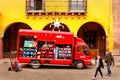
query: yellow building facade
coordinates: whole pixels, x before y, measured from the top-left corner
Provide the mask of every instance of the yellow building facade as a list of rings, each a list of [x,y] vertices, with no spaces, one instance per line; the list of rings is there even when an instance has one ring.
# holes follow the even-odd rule
[[[17,34],[18,30],[22,28],[26,29],[39,30],[49,30],[54,31],[52,30],[59,31],[74,32],[74,35],[81,38],[88,44],[91,49],[92,53],[95,53],[99,51],[102,54],[100,55],[104,55],[106,52],[106,50],[111,51],[113,50],[113,37],[112,39],[113,33],[112,13],[112,0],[0,0],[0,58],[1,58],[5,57],[3,56],[13,51],[16,51]]]

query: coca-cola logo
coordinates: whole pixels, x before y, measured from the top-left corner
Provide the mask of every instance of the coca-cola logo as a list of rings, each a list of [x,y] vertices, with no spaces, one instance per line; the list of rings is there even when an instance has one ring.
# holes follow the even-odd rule
[[[62,38],[64,36],[60,35],[57,35],[56,38]]]

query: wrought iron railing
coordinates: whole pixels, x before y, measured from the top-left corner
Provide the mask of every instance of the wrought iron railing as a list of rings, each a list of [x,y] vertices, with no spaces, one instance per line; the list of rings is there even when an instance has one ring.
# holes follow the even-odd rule
[[[87,0],[26,0],[26,11],[29,12],[86,12],[87,4]]]

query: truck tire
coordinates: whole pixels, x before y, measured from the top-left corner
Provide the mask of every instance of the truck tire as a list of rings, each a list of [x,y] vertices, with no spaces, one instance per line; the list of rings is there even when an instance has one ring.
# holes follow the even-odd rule
[[[30,64],[33,69],[38,69],[40,66],[40,61],[36,60],[32,60]]]
[[[83,69],[84,67],[84,65],[83,61],[77,61],[75,66],[76,66],[77,69]]]

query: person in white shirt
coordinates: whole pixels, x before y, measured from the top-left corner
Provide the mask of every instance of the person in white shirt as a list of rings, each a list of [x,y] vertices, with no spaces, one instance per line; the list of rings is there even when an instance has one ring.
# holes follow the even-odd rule
[[[96,80],[95,79],[98,73],[99,72],[101,76],[101,78],[103,78],[103,74],[101,70],[101,68],[105,68],[104,67],[102,59],[98,53],[96,61],[96,70],[93,78],[92,79],[92,80]]]

